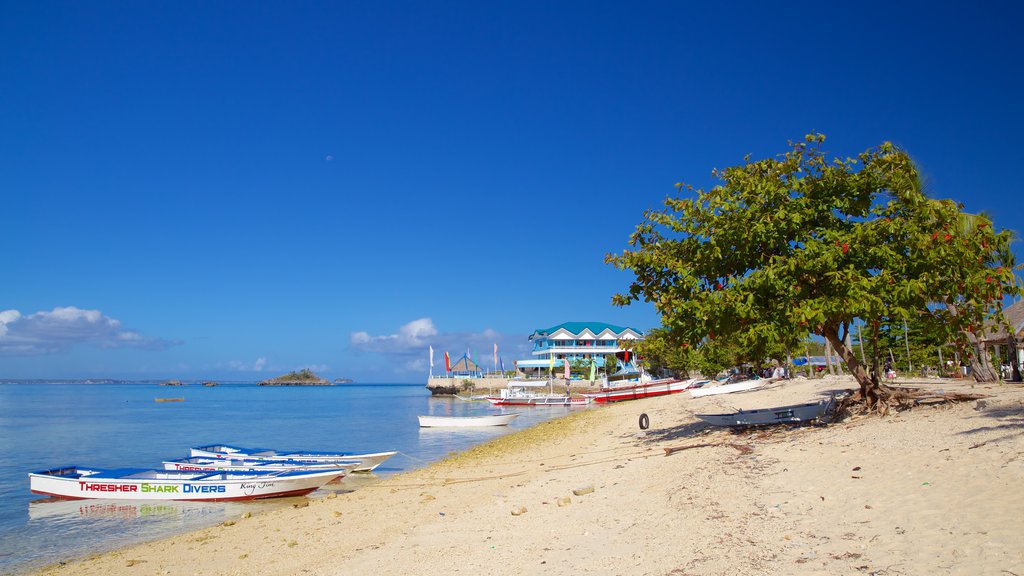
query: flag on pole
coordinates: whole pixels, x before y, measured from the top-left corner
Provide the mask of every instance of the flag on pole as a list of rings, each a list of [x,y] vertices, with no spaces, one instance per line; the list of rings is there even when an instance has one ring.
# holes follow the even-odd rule
[[[554,362],[554,355],[552,352],[549,357],[549,372],[553,372]]]
[[[594,381],[596,376],[596,360],[595,358],[591,358],[590,374],[589,381]]]
[[[429,346],[429,364],[431,368],[434,366],[434,352],[432,346]]]
[[[446,350],[444,354],[446,372],[451,372],[451,369],[450,358],[449,354]]]
[[[499,358],[500,371],[503,373],[504,373],[503,358]]]
[[[498,347],[495,341],[493,351],[494,363],[494,367],[497,368],[498,358]]]
[[[570,367],[569,362],[567,358],[565,358],[564,361],[564,378],[568,380],[570,377]]]

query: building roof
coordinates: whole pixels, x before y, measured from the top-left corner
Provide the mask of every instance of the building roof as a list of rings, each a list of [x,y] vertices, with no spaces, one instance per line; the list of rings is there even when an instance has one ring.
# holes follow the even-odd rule
[[[616,335],[620,335],[625,332],[630,331],[642,336],[643,333],[639,330],[628,327],[623,327],[601,322],[566,322],[550,328],[537,329],[530,338],[537,336],[543,337],[554,333],[560,330],[563,330],[574,335],[578,335],[588,331],[595,335],[600,335],[603,331],[608,331],[612,332]]]
[[[1024,331],[1024,299],[1009,306],[1002,311],[1004,317],[1012,329],[1014,334],[1019,335]],[[986,328],[991,331],[986,334],[984,340],[988,342],[994,342],[1005,341],[1008,336],[1003,325],[996,326],[987,326]]]
[[[451,372],[474,372],[481,371],[480,366],[475,362],[471,360],[464,354],[458,361],[451,365]]]

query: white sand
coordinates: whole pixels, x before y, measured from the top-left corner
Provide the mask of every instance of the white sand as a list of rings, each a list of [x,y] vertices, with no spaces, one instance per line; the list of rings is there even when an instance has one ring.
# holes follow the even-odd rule
[[[921,408],[889,417],[857,417],[837,425],[736,433],[704,427],[691,414],[813,401],[833,390],[853,387],[850,379],[811,380],[798,379],[757,392],[693,399],[686,393],[588,410],[514,434],[419,471],[402,474],[336,497],[312,500],[306,508],[285,509],[47,569],[41,573],[114,576],[125,574],[291,575],[296,574],[641,574],[663,575],[758,574],[1024,574],[1024,388],[1007,384],[968,389],[965,384],[931,381],[925,386],[993,394],[987,401]],[[722,444],[666,454],[664,448],[702,443]],[[651,429],[642,434],[637,424],[641,412],[650,415]],[[753,449],[746,454],[729,444]]]

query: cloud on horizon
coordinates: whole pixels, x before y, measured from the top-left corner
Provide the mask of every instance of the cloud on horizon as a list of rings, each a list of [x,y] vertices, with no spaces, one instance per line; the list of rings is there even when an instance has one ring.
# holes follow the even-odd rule
[[[353,332],[350,336],[350,347],[357,351],[381,354],[392,358],[400,371],[413,372],[427,372],[429,365],[429,347],[433,346],[435,368],[444,366],[443,353],[448,350],[453,363],[467,351],[471,351],[474,359],[482,359],[485,367],[492,363],[486,359],[493,359],[493,345],[499,345],[499,356],[503,358],[506,369],[512,369],[512,360],[525,358],[529,351],[529,345],[525,342],[507,347],[505,336],[489,328],[477,333],[443,333],[437,329],[430,317],[414,320],[400,327],[395,334],[374,336],[365,331]]]
[[[169,340],[144,336],[134,331],[125,329],[119,321],[102,314],[99,310],[85,310],[71,306],[55,308],[51,311],[42,311],[26,316],[17,310],[0,310],[0,355],[13,356],[35,356],[66,352],[77,345],[88,344],[105,348],[132,348],[150,350],[164,350],[183,343],[179,340]]]

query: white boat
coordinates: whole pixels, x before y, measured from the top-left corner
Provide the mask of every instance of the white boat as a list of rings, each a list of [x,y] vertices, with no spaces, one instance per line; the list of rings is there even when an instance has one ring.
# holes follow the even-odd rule
[[[705,386],[691,390],[690,393],[692,397],[698,397],[738,392],[752,390],[760,387],[771,381],[767,379],[758,379],[756,380],[748,380],[714,386]]]
[[[550,381],[530,381],[514,380],[509,382],[506,388],[501,389],[498,396],[488,396],[484,398],[494,406],[581,406],[591,403],[591,399],[584,396],[576,396],[557,394],[553,393],[553,386]],[[544,388],[548,388],[548,392],[539,392]]]
[[[517,413],[477,416],[418,416],[420,427],[472,427],[495,426],[505,426],[520,415]]]
[[[303,460],[321,462],[356,461],[360,464],[352,471],[357,472],[365,472],[372,471],[384,461],[397,453],[395,451],[361,454],[346,452],[286,451],[256,448],[248,448],[226,445],[208,445],[190,448],[190,457],[199,457],[229,459],[239,459],[261,461]]]
[[[697,418],[716,426],[752,426],[785,423],[798,423],[823,419],[833,406],[833,399],[818,402],[751,410],[740,410],[732,413],[722,414],[695,414]]]
[[[339,471],[282,471],[274,472],[149,470],[143,469],[106,469],[75,466],[69,466],[29,473],[30,489],[33,493],[65,499],[91,499],[216,501],[247,500],[308,494],[338,477]]]
[[[707,380],[693,378],[687,380],[663,379],[623,386],[618,386],[604,389],[600,392],[583,394],[584,396],[598,403],[605,403],[637,399],[678,393],[688,389],[702,386]]]
[[[191,457],[164,461],[162,465],[165,470],[212,471],[254,471],[273,472],[285,470],[335,470],[343,477],[359,466],[361,462],[355,461],[330,461],[326,462],[310,460],[282,460],[278,461],[213,458],[209,457]]]

